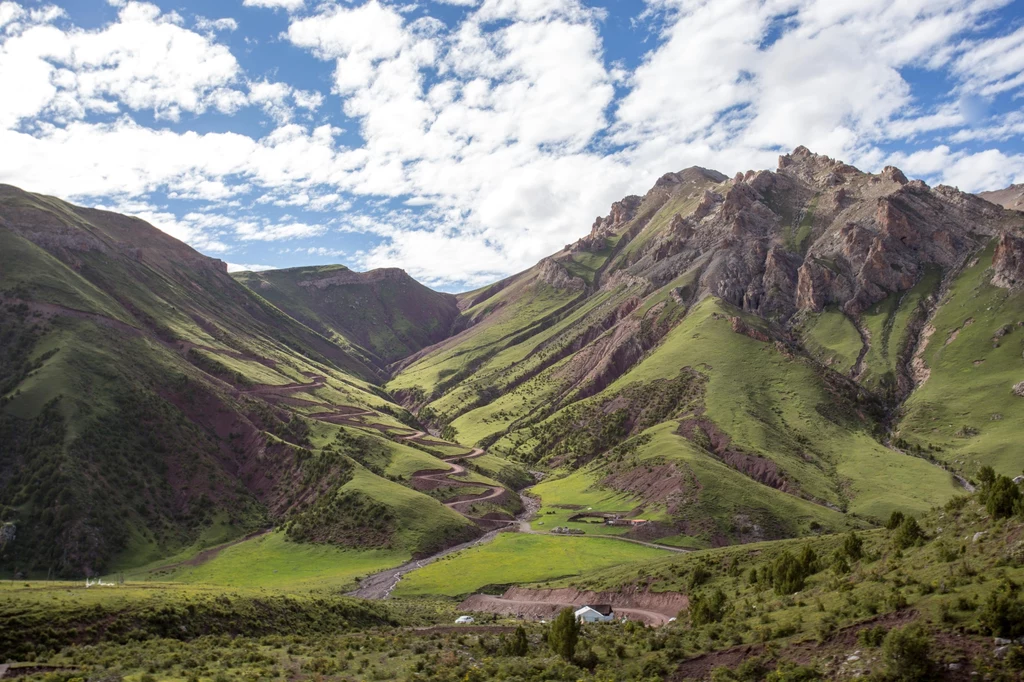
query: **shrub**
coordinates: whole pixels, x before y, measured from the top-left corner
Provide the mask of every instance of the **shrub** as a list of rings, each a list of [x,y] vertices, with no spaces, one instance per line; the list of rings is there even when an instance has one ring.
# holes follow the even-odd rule
[[[894,629],[887,634],[883,642],[882,652],[887,668],[888,677],[897,682],[914,682],[931,679],[933,666],[930,658],[931,642],[927,634],[920,625],[913,624],[905,627]]]
[[[518,625],[512,637],[508,642],[506,646],[506,654],[509,656],[523,656],[528,653],[529,647],[527,636],[523,627]]]
[[[771,672],[764,678],[765,682],[816,682],[824,678],[816,668],[808,666],[803,666],[789,662],[781,662],[775,670]]]
[[[777,593],[781,595],[792,594],[803,589],[807,577],[817,572],[820,568],[817,556],[810,546],[805,546],[799,558],[786,551],[779,555],[771,567],[771,583]]]
[[[924,534],[917,521],[914,517],[906,517],[898,527],[894,534],[894,542],[897,548],[902,549],[906,549],[920,544],[924,538]]]
[[[986,495],[986,510],[995,519],[1006,518],[1013,515],[1016,505],[1022,496],[1017,485],[1007,476],[999,475],[991,485]]]
[[[844,538],[842,549],[843,554],[852,561],[856,561],[863,557],[863,541],[852,529]]]
[[[689,611],[689,616],[691,624],[696,627],[721,621],[725,614],[727,606],[727,597],[721,590],[717,589],[695,595],[691,601]]]
[[[1024,604],[1016,593],[1016,585],[1009,584],[990,593],[979,614],[979,622],[983,630],[994,636],[1013,638],[1024,636]]]
[[[858,632],[858,642],[861,646],[868,647],[878,647],[882,645],[888,631],[883,626],[879,625],[873,627],[865,628]]]
[[[886,523],[886,528],[890,530],[895,530],[903,523],[904,519],[904,514],[900,511],[897,510],[892,512],[889,519]]]

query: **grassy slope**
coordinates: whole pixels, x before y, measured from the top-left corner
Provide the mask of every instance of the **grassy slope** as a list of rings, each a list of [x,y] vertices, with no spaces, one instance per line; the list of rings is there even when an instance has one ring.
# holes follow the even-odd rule
[[[599,538],[559,537],[526,534],[504,533],[498,535],[492,542],[452,554],[410,574],[401,581],[395,591],[395,596],[414,596],[433,595],[458,596],[475,592],[486,586],[533,582],[558,577],[583,574],[600,568],[633,562],[645,562],[659,557],[667,552],[634,544]]]
[[[843,313],[833,306],[819,313],[808,315],[802,325],[802,335],[806,348],[817,360],[843,374],[847,374],[854,366],[863,346],[861,338],[854,323]]]
[[[458,313],[453,296],[432,291],[407,276],[363,282],[330,285],[324,288],[301,286],[301,282],[326,278],[349,270],[343,266],[331,265],[294,268],[263,272],[235,273],[234,278],[303,323],[328,335],[336,342],[357,352],[363,347],[382,362],[388,362],[405,357],[445,337]]]
[[[877,388],[884,383],[891,383],[900,356],[908,342],[908,326],[913,318],[920,315],[919,308],[927,297],[935,292],[941,279],[941,271],[936,268],[928,268],[917,284],[909,291],[892,294],[869,308],[863,315],[863,322],[871,338],[869,348],[864,360],[866,371],[860,382],[866,386]]]
[[[644,432],[651,438],[623,463],[614,466],[600,461],[594,466],[574,472],[564,478],[542,482],[530,490],[542,499],[540,520],[544,522],[543,527],[534,522],[534,528],[541,530],[563,525],[592,534],[620,534],[627,529],[567,521],[577,511],[561,508],[567,505],[580,506],[597,511],[616,512],[656,521],[683,521],[696,531],[670,538],[668,544],[696,547],[709,546],[713,540],[749,533],[744,527],[759,526],[760,534],[774,537],[800,535],[823,529],[837,531],[864,525],[828,508],[797,498],[756,482],[716,459],[675,433],[676,422],[666,422]],[[664,502],[652,503],[641,496],[618,491],[601,484],[601,479],[623,465],[630,469],[650,467],[670,463],[696,476],[696,487],[684,491],[687,499],[672,513]]]
[[[288,395],[323,407],[292,406],[297,413],[329,411],[338,405],[385,410],[365,419],[405,434],[411,430],[393,415],[403,412],[368,381],[364,366],[239,285],[193,251],[137,220],[81,209],[44,197],[6,192],[0,199],[0,210],[28,211],[22,223],[40,217],[40,225],[104,243],[109,239],[141,244],[140,257],[125,257],[115,248],[76,252],[76,269],[35,245],[0,227],[0,293],[32,302],[53,303],[100,316],[94,320],[62,314],[41,325],[30,309],[22,337],[4,336],[3,343],[21,343],[30,372],[0,364],[0,386],[5,386],[5,404],[0,404],[0,430],[63,429],[63,440],[45,454],[28,440],[25,451],[0,480],[0,521],[15,521],[19,538],[37,548],[55,546],[47,534],[71,526],[82,540],[80,551],[66,539],[62,544],[74,565],[58,566],[60,559],[36,557],[33,549],[8,546],[0,562],[33,572],[95,570],[103,564],[127,569],[268,526],[267,511],[257,496],[279,505],[278,495],[298,494],[278,485],[268,492],[262,479],[287,473],[273,457],[241,480],[221,464],[225,455],[217,441],[239,442],[212,418],[250,420],[257,395],[239,396],[228,384],[243,388],[311,382],[310,375],[324,377],[327,385]],[[428,496],[364,471],[348,484],[393,509],[401,521],[396,549],[407,554],[433,547],[446,538],[464,535],[470,523]],[[382,439],[371,429],[366,434],[393,451],[384,473],[401,480],[424,466],[426,454]],[[314,454],[337,436],[338,426],[309,420],[306,425]],[[118,423],[126,402],[148,409],[130,424]],[[303,445],[302,436],[264,433],[267,443]],[[264,429],[279,419],[287,419],[287,404],[263,412]],[[206,404],[187,419],[180,411],[181,401]],[[31,486],[48,475],[47,493]],[[212,417],[197,428],[188,419]],[[56,400],[54,413],[41,414],[45,406]],[[232,459],[239,456],[238,445],[229,445]],[[167,443],[188,443],[169,451]],[[99,535],[103,547],[88,544]]]
[[[185,564],[173,569],[163,569],[155,576],[155,580],[239,588],[266,588],[280,590],[340,589],[352,586],[357,578],[400,564],[409,559],[410,553],[399,550],[349,550],[325,545],[301,544],[289,541],[283,532],[275,532],[239,543],[223,550],[214,558],[197,566]],[[134,580],[147,577],[133,573],[129,578]]]
[[[973,476],[984,463],[995,467],[998,472],[1013,476],[1021,474],[1020,426],[1024,421],[1024,399],[1012,396],[1011,387],[1024,379],[1024,328],[1018,325],[1024,318],[1024,295],[995,287],[989,283],[992,247],[988,248],[953,284],[931,323],[935,329],[922,356],[931,373],[926,382],[912,394],[905,407],[906,416],[899,422],[899,435],[921,446],[934,445],[943,449],[935,455]],[[995,340],[995,333],[1007,325],[1011,330],[1004,336]]]
[[[849,510],[883,519],[894,507],[921,511],[957,492],[951,476],[924,461],[889,451],[870,437],[865,428],[834,423],[818,413],[817,405],[831,401],[812,365],[798,358],[786,358],[772,346],[732,331],[727,317],[736,313],[708,298],[693,309],[650,355],[605,390],[609,395],[629,385],[675,376],[682,367],[693,367],[707,375],[706,415],[730,435],[734,444],[773,459],[808,495],[837,504],[849,503]],[[498,451],[513,438],[497,442]]]

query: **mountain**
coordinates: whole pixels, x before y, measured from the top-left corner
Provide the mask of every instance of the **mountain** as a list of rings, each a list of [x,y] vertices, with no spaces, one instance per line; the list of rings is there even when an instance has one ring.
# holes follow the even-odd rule
[[[72,575],[155,564],[175,580],[195,564],[175,560],[207,547],[254,537],[208,573],[268,546],[282,556],[309,557],[332,545],[357,567],[388,568],[513,523],[529,468],[545,479],[530,491],[542,508],[530,532],[547,533],[545,522],[570,524],[581,509],[645,521],[622,531],[624,539],[698,548],[866,528],[899,511],[919,514],[969,488],[983,466],[1016,476],[1024,407],[1024,214],[949,187],[930,187],[890,167],[875,175],[800,148],[780,157],[778,170],[726,175],[699,167],[663,175],[645,195],[625,197],[594,222],[589,234],[520,274],[459,296],[433,292],[394,268],[357,273],[339,265],[237,274],[139,220],[1,186],[0,191],[0,569],[32,575]]]
[[[979,193],[979,196],[991,202],[1002,206],[1009,209],[1020,210],[1024,210],[1024,185],[1020,184],[1015,184],[1001,190],[988,191]]]
[[[561,484],[576,490],[612,490],[633,501],[636,513],[655,521],[637,532],[648,538],[716,544],[789,536],[887,517],[892,510],[923,511],[957,493],[984,464],[1008,474],[1020,473],[1017,447],[1024,408],[1013,387],[1024,379],[1024,299],[1021,295],[1024,216],[953,188],[910,181],[893,166],[873,175],[802,148],[780,157],[777,171],[750,171],[731,178],[699,167],[664,175],[645,196],[627,196],[594,222],[590,234],[517,276],[458,297],[470,327],[398,364],[386,389],[447,436],[506,457],[573,471]]]
[[[447,468],[425,445],[398,436],[415,433],[415,421],[374,385],[381,370],[361,349],[302,324],[228,276],[224,263],[206,257],[137,218],[73,206],[59,200],[0,185],[0,528],[0,567],[32,575],[79,575],[142,564],[275,526],[285,528],[298,540],[390,549],[399,559],[479,535],[478,526],[437,498],[414,489],[413,471]]]
[[[387,365],[448,337],[461,319],[455,296],[434,291],[417,282],[399,268],[385,268],[359,273],[340,265],[293,268],[260,272],[235,273],[236,279],[289,315],[327,337],[358,346],[367,359],[383,372]]]

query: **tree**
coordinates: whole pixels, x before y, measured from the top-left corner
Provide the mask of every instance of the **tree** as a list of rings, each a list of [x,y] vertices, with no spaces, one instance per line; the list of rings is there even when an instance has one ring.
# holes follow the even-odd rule
[[[1009,477],[1000,475],[990,484],[986,497],[986,508],[990,515],[995,519],[1010,517],[1014,512],[1015,506],[1021,496],[1018,486]]]
[[[843,553],[852,561],[856,561],[862,558],[863,554],[863,540],[852,530],[845,536],[842,547]]]
[[[979,470],[978,478],[983,491],[987,491],[989,488],[996,480],[996,475],[993,467],[986,465]]]
[[[803,563],[789,552],[785,551],[779,556],[771,567],[772,575],[772,584],[776,592],[781,595],[792,594],[803,589],[806,576]]]
[[[548,643],[553,651],[567,661],[572,661],[582,625],[576,619],[573,608],[565,608],[560,612],[553,622],[548,634]]]
[[[510,656],[523,656],[528,653],[529,645],[525,631],[521,624],[516,629],[511,639],[506,646],[506,653]]]
[[[889,519],[886,524],[886,528],[889,530],[895,530],[902,524],[905,518],[903,513],[898,510],[894,510],[891,514]]]
[[[883,659],[887,665],[890,679],[900,682],[914,682],[931,679],[932,663],[929,657],[931,644],[928,636],[920,625],[913,624],[906,627],[892,630],[887,634],[883,642]]]
[[[914,517],[906,517],[897,529],[894,535],[894,542],[899,549],[905,549],[919,544],[924,539],[924,534],[918,523]]]

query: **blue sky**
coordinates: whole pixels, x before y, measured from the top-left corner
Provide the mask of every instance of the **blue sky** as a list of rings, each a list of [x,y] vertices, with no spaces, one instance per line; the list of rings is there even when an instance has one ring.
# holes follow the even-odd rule
[[[893,163],[912,176],[977,192],[1024,181],[1024,12],[1020,2],[945,0],[471,0],[422,1],[214,0],[0,2],[0,182],[138,216],[234,267],[278,267],[339,262],[360,270],[397,265],[434,287],[452,291],[480,285],[527,267],[588,232],[594,219],[625,194],[644,192],[664,173],[698,164],[728,173],[774,167],[778,155],[801,144],[871,171]]]

